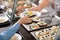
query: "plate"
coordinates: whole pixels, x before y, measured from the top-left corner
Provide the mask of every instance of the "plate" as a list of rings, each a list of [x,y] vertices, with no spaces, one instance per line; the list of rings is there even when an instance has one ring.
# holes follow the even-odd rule
[[[36,11],[31,11],[35,14],[37,15],[34,17],[38,17],[42,14],[40,12]],[[20,13],[20,16],[21,18],[24,17],[25,13],[30,11],[26,11],[22,13]]]
[[[10,40],[15,40],[16,37],[16,40],[21,40],[22,39],[21,35],[20,35],[16,33],[15,34]]]
[[[9,18],[4,16],[5,17],[0,17],[0,23],[3,23],[9,20]]]

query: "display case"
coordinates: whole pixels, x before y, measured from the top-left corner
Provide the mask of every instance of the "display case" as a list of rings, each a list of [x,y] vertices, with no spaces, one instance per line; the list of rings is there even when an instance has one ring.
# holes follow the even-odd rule
[[[46,17],[44,16],[40,12],[37,12],[37,14],[33,14],[36,13],[36,11],[33,12],[33,11],[32,12],[30,11],[28,12],[28,11],[24,10],[28,8],[31,8],[32,6],[36,6],[36,5],[33,5],[33,3],[28,3],[29,1],[26,0],[23,0],[23,2],[22,2],[22,0],[20,0],[18,1],[18,0],[13,0],[12,5],[13,7],[12,6],[11,21],[16,21],[15,17],[19,16],[18,17],[21,17],[22,15],[20,13],[25,13],[25,15],[24,16],[28,16],[29,18],[32,18],[30,16],[36,15],[33,17],[33,21],[30,23],[29,24],[23,24],[21,25],[22,27],[19,28],[18,33],[23,37],[24,40],[54,40],[58,31],[59,31],[59,21],[57,21],[57,19],[51,15],[51,16],[49,16],[51,14],[47,13],[48,14]],[[23,7],[21,10],[19,8]],[[11,2],[10,0],[9,1],[7,0],[8,2]],[[23,3],[21,4],[21,3]],[[38,16],[37,15],[38,14]],[[44,15],[45,15],[45,14]],[[42,16],[41,16],[42,15]],[[52,17],[51,17],[52,16]]]

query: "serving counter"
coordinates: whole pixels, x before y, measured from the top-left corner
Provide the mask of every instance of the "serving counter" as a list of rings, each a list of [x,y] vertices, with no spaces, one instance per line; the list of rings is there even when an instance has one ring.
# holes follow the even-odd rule
[[[24,25],[21,25],[21,26],[17,32],[18,33],[23,37],[23,40],[36,40],[36,36],[35,38],[31,33],[37,31],[49,28],[53,27],[51,26],[59,25],[60,21],[57,19],[56,19],[54,15],[51,15],[51,13],[49,14],[48,12],[46,15],[47,15],[50,14],[48,15],[53,16],[52,20],[51,18],[51,24],[50,22],[49,26],[43,27],[38,29],[32,30],[30,30],[30,31],[25,28]],[[0,32],[2,32],[12,26],[12,25],[6,27],[0,28]],[[12,21],[12,24],[14,24],[19,18],[15,19]],[[48,18],[49,20],[49,17],[44,17],[41,19],[45,20],[45,18]],[[43,16],[42,13],[41,16]],[[49,22],[48,20],[47,22]]]

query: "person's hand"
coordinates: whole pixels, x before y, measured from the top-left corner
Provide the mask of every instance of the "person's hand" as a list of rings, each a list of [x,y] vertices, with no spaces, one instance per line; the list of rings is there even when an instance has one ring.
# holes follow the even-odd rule
[[[37,11],[37,8],[35,7],[31,7],[33,8],[28,8],[29,11]]]
[[[35,8],[33,6],[32,8],[28,8],[29,11],[35,11]]]
[[[18,6],[16,9],[16,10],[21,11],[23,9],[22,6]]]
[[[20,23],[18,24],[23,24],[32,22],[32,19],[25,16],[18,21]]]

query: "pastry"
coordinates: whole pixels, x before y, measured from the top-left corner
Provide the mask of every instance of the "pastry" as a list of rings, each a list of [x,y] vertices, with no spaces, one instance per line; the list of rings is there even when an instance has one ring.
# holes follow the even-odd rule
[[[40,26],[34,23],[33,22],[30,26],[31,29],[38,29],[39,27]]]
[[[25,16],[32,17],[36,16],[36,14],[31,11],[28,12],[27,13],[26,11]]]
[[[35,32],[35,35],[38,39],[40,36],[39,31],[37,32]]]
[[[41,26],[40,27],[48,26],[47,25],[47,23],[43,22],[38,22],[37,24]]]

